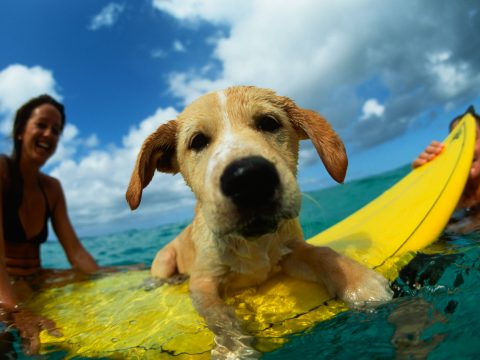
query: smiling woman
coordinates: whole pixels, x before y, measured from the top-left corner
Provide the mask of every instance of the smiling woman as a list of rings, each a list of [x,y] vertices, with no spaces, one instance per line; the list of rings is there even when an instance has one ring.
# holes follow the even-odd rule
[[[51,321],[22,308],[21,304],[28,299],[34,289],[45,284],[55,275],[62,275],[64,280],[76,277],[76,272],[53,272],[41,268],[40,245],[46,241],[48,236],[48,220],[50,219],[56,234],[74,270],[79,270],[78,274],[96,272],[99,268],[95,261],[82,245],[77,237],[69,219],[62,187],[58,180],[41,172],[40,169],[55,152],[65,121],[64,106],[48,95],[42,95],[30,100],[17,110],[13,127],[13,137],[14,145],[11,157],[3,155],[0,158],[0,216],[2,220],[0,224],[0,320],[17,328],[25,342],[28,352],[35,352],[38,345],[38,333],[43,328],[54,332],[55,324]],[[3,340],[8,333],[0,334]],[[0,353],[6,353],[1,348]]]

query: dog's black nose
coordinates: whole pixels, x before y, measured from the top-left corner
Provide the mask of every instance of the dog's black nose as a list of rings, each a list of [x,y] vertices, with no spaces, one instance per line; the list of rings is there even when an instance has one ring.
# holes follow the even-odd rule
[[[230,198],[239,208],[254,208],[264,206],[273,200],[276,190],[280,182],[277,170],[271,162],[259,156],[252,156],[239,159],[229,164],[222,174],[220,181],[221,189],[224,195]]]

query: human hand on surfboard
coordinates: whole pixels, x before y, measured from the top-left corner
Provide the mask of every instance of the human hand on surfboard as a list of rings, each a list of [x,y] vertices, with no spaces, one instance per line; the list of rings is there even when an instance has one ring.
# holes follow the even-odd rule
[[[419,154],[417,158],[413,161],[412,166],[413,168],[417,168],[431,161],[435,158],[443,151],[444,147],[444,145],[440,142],[434,140],[431,143],[423,152]]]
[[[15,327],[18,331],[22,339],[22,343],[25,353],[29,355],[37,354],[40,347],[40,340],[39,335],[42,330],[46,330],[50,335],[58,337],[62,336],[62,334],[56,327],[55,322],[45,317],[39,315],[27,309],[19,309],[11,314],[11,320],[10,327]]]
[[[444,149],[444,144],[434,140],[423,152],[419,154],[417,158],[412,162],[412,168],[417,168],[431,161],[441,154]],[[477,140],[475,147],[475,151],[473,160],[469,176],[470,179],[476,179],[480,177],[480,141]]]
[[[475,143],[473,159],[470,171],[466,190],[470,192],[476,191],[479,187],[480,177],[480,117],[476,112],[474,107],[470,106],[463,115],[456,116],[450,123],[448,131],[452,131],[458,124],[463,117],[468,114],[474,117],[476,121],[476,143]],[[429,162],[438,156],[444,150],[444,145],[437,141],[433,141],[413,162],[411,166],[415,169]]]

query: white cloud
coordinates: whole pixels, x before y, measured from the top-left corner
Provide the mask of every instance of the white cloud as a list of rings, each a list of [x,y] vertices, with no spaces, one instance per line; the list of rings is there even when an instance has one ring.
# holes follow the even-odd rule
[[[183,99],[184,103],[187,104],[191,102],[206,92],[212,91],[232,85],[226,80],[211,80],[205,77],[200,77],[196,75],[202,72],[195,72],[193,73],[174,73],[170,74],[169,79],[170,91],[177,96]]]
[[[79,152],[90,151],[98,146],[99,144],[98,138],[96,134],[92,134],[85,138],[80,136],[80,132],[76,125],[67,122],[64,129],[55,153],[49,161],[46,166],[47,171],[65,161],[70,161],[77,156]]]
[[[175,52],[186,52],[186,47],[181,41],[177,40],[175,40],[173,44],[173,48]]]
[[[96,147],[99,143],[99,142],[98,138],[96,134],[91,134],[89,137],[84,140],[84,144],[89,148],[91,148]]]
[[[155,49],[151,51],[151,54],[152,58],[161,59],[167,58],[168,54],[165,50],[161,49]]]
[[[113,26],[118,20],[120,16],[123,12],[125,10],[125,6],[121,4],[115,3],[110,3],[104,7],[97,15],[93,16],[89,25],[88,24],[88,29],[95,31],[102,28],[109,28]]]
[[[77,151],[78,140],[77,136],[79,132],[77,127],[71,123],[67,123],[64,129],[55,153],[49,161],[48,164],[49,167],[60,162],[64,160],[70,159],[74,156]]]
[[[68,142],[72,140],[77,136],[79,132],[77,127],[75,125],[71,124],[66,124],[66,125],[63,131],[62,136],[63,140]]]
[[[156,130],[161,124],[165,123],[170,120],[175,119],[178,113],[174,108],[170,107],[164,109],[158,108],[155,114],[147,118],[140,123],[138,127],[132,127],[127,135],[123,138],[122,143],[125,148],[129,149],[134,152],[138,152],[142,144],[146,137]]]
[[[432,54],[428,57],[429,61],[426,65],[427,67],[427,71],[431,72],[434,78],[436,92],[447,99],[447,100],[455,97],[479,82],[479,75],[474,73],[467,62],[459,61],[456,62],[452,61],[452,54],[449,52],[442,52]]]
[[[171,49],[170,51],[165,50],[160,48],[154,49],[150,52],[152,58],[157,59],[165,59],[169,57],[169,56],[172,52],[177,53],[186,53],[187,51],[187,47],[184,43],[179,40],[175,40],[172,44]]]
[[[242,16],[247,13],[250,8],[250,1],[223,0],[224,1],[210,0],[153,0],[152,2],[153,6],[159,10],[169,13],[176,18],[183,21],[190,22],[208,21],[216,24],[223,23],[229,23]]]
[[[280,93],[292,97],[300,105],[318,110],[330,120],[336,129],[350,137],[345,139],[356,147],[370,147],[398,136],[414,125],[419,114],[434,108],[447,108],[453,104],[459,105],[477,98],[480,85],[480,63],[473,49],[480,45],[478,22],[465,22],[478,12],[479,4],[470,2],[439,7],[435,0],[428,0],[412,4],[401,1],[357,0],[343,0],[332,2],[321,2],[313,0],[300,0],[293,2],[280,2],[272,0],[242,0],[239,12],[233,2],[190,0],[154,0],[153,5],[159,10],[166,12],[188,27],[191,23],[220,25],[209,37],[215,36],[212,64],[220,63],[214,77],[202,74],[200,70],[209,63],[170,74],[170,92],[187,103],[205,92],[237,84],[247,84],[273,88]],[[364,98],[385,98],[389,108],[380,114],[386,120],[376,127],[368,127],[366,121],[355,121],[364,104]],[[373,78],[379,79],[383,89],[360,95],[358,90]],[[380,106],[375,106],[374,112],[367,115],[379,115],[381,111]]]
[[[0,71],[0,134],[4,135],[10,133],[12,128],[12,119],[16,111],[20,106],[31,98],[45,93],[55,97],[58,101],[63,98],[56,92],[57,85],[55,80],[51,71],[38,66],[29,67],[19,64],[13,64]]]
[[[316,163],[318,160],[318,155],[314,147],[313,146],[303,145],[306,143],[302,143],[302,144],[299,151],[299,166],[302,167],[310,165]]]
[[[360,120],[364,120],[369,119],[373,117],[379,118],[382,117],[385,111],[385,106],[379,103],[377,99],[372,98],[372,99],[367,100],[364,104],[362,108],[362,113],[360,117]]]
[[[224,84],[232,84],[245,83],[271,87],[282,93],[288,93],[300,99],[309,89],[316,88],[317,95],[330,89],[334,79],[351,81],[352,70],[350,60],[360,46],[355,40],[338,31],[342,24],[337,24],[338,20],[326,15],[336,6],[312,1],[300,1],[293,3],[280,3],[273,1],[244,1],[242,6],[250,11],[245,11],[236,16],[231,16],[231,10],[236,7],[223,4],[214,10],[200,1],[156,1],[163,4],[162,9],[182,20],[196,19],[215,23],[221,20],[230,26],[230,33],[217,38],[217,44],[213,55],[222,63],[223,71],[221,77],[214,79],[206,79],[200,76],[196,72],[177,74],[171,77],[173,94],[186,99],[191,99],[190,93],[204,92],[220,87]],[[360,6],[352,5],[352,11],[360,10]],[[332,69],[341,69],[335,74]]]

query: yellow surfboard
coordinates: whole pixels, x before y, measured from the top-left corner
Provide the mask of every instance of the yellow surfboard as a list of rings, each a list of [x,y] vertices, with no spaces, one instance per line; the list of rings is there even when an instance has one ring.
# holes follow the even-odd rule
[[[122,358],[167,359],[209,359],[214,337],[192,306],[188,293],[188,284],[166,285],[151,289],[144,283],[149,277],[148,271],[132,271],[105,276],[97,279],[49,289],[38,294],[28,305],[53,320],[64,334],[59,338],[50,336],[45,332],[41,333],[42,353],[63,349],[68,356]],[[392,281],[397,277],[400,269],[412,258],[414,253],[435,241],[447,223],[462,193],[471,165],[476,134],[476,124],[472,116],[467,114],[445,141],[445,150],[436,160],[413,171],[376,199],[343,221],[308,240],[311,244],[329,246],[379,271]],[[343,303],[330,298],[326,290],[318,285],[282,276],[278,276],[258,288],[246,290],[226,299],[236,310],[249,332],[256,336],[258,350],[271,351],[285,343],[287,335],[302,331],[347,309]]]

